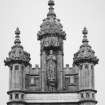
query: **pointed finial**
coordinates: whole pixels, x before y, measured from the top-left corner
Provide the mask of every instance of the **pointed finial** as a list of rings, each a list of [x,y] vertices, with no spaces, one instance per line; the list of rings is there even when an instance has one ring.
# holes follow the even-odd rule
[[[49,0],[48,3],[49,6],[54,6],[55,4],[53,0]]]
[[[56,14],[54,12],[54,8],[53,7],[55,4],[53,0],[49,0],[48,3],[49,7],[49,11],[47,15],[49,18],[49,16],[54,17],[52,16],[56,17]]]
[[[20,34],[20,31],[18,26],[15,31],[15,34],[18,35]]]
[[[88,31],[86,27],[85,26],[82,32],[85,36],[86,35],[88,34]]]
[[[83,36],[84,34],[82,42],[84,44],[88,44],[89,41],[88,41],[87,37],[88,31],[86,27],[85,26],[82,32]]]
[[[16,34],[14,43],[16,44],[20,44],[21,43],[20,38],[19,34],[20,36],[20,31],[18,27],[17,27],[15,31],[15,36]]]

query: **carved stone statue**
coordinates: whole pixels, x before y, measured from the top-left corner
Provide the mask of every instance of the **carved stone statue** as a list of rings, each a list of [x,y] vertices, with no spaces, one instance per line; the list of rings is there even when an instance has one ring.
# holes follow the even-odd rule
[[[55,80],[56,78],[56,67],[55,60],[54,62],[51,58],[48,62],[48,74],[47,72],[48,76],[48,80],[51,81]]]
[[[51,89],[54,88],[55,88],[56,82],[56,58],[52,51],[50,51],[50,53],[47,59],[47,75],[48,85],[49,89],[53,90]]]

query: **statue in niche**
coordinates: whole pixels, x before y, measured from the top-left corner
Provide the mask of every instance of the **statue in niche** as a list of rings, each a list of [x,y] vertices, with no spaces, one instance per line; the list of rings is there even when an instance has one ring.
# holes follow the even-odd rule
[[[48,82],[48,86],[50,90],[56,90],[51,88],[55,88],[56,82],[56,58],[52,51],[50,51],[50,53],[47,59],[47,76]]]
[[[52,81],[55,80],[56,76],[56,70],[55,72],[56,64],[55,63],[51,58],[48,62],[48,80]]]

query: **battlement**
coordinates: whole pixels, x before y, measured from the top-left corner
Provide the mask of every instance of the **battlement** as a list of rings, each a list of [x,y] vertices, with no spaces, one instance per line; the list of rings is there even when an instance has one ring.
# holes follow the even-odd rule
[[[78,74],[78,72],[77,68],[73,67],[70,67],[69,64],[66,64],[66,67],[64,67],[64,73],[65,75],[68,74],[66,75],[70,74],[68,75]]]
[[[39,65],[36,64],[34,69],[33,67],[30,71],[30,75],[40,75],[40,70]]]
[[[71,74],[72,69],[73,68],[68,65],[70,64],[66,64],[66,67],[64,67],[64,73],[67,74]]]
[[[66,64],[66,67],[64,67],[64,78],[65,84],[64,82],[65,88],[64,86],[65,91],[68,91],[73,92],[78,90],[78,84],[79,86],[78,81],[79,79],[77,70],[73,67],[70,67],[69,64]]]

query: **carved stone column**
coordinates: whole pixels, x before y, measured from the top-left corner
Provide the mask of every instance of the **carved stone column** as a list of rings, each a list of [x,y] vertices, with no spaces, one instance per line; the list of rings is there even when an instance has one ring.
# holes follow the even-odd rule
[[[63,71],[63,52],[61,51],[59,51],[57,55],[57,83],[58,91],[62,91],[63,87],[63,76],[64,78]]]
[[[41,54],[41,88],[43,92],[46,90],[46,54],[44,50]]]

